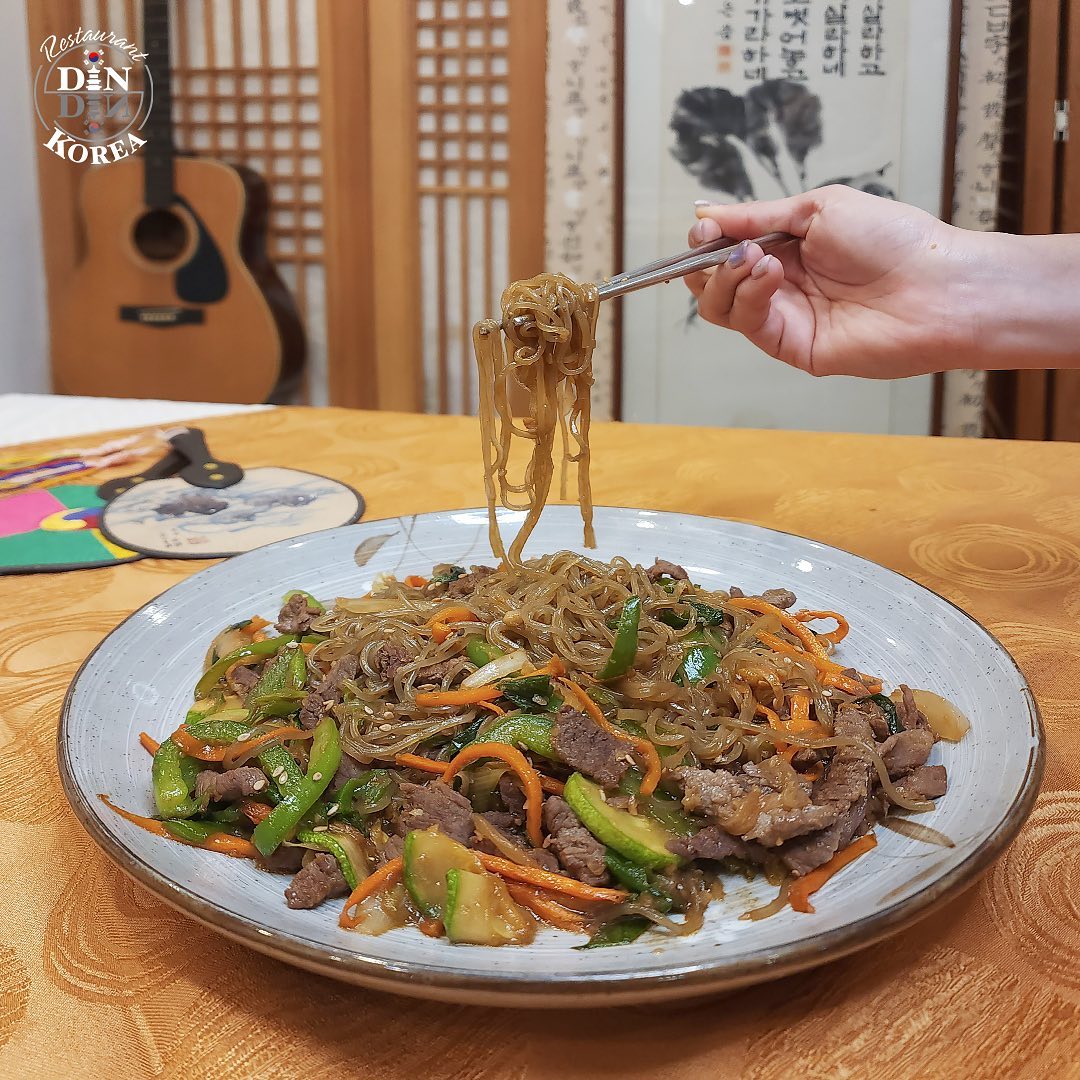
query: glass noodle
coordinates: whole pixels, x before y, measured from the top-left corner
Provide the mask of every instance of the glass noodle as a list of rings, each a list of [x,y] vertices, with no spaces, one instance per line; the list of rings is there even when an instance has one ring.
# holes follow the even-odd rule
[[[473,341],[479,377],[479,410],[491,548],[499,558],[520,566],[522,551],[546,504],[554,472],[554,446],[557,429],[563,432],[563,464],[577,464],[578,498],[584,524],[584,546],[595,547],[589,464],[590,392],[593,380],[592,365],[599,300],[595,284],[578,284],[562,274],[546,273],[508,285],[501,298],[501,321],[483,320],[473,327]],[[526,518],[507,551],[504,547],[496,516],[496,503],[508,509],[526,511]],[[510,480],[511,456],[515,438],[531,444],[531,453],[519,483]],[[523,417],[514,417],[517,393],[523,396]]]

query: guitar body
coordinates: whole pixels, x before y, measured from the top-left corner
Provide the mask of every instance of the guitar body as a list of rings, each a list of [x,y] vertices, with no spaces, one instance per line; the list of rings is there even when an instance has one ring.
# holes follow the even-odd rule
[[[267,213],[265,189],[257,175],[208,159],[178,156],[172,160],[172,198],[166,207],[149,208],[144,193],[144,166],[139,157],[91,169],[85,174],[80,203],[86,231],[86,256],[77,269],[57,310],[63,315],[54,325],[52,349],[55,389],[61,393],[98,396],[137,397],[248,403],[286,400],[297,386],[305,352],[300,319],[282,282],[266,258],[262,239]]]

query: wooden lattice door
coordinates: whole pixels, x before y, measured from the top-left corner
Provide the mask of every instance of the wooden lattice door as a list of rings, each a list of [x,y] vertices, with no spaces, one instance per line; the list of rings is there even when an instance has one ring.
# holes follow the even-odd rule
[[[270,190],[269,251],[301,310],[309,340],[305,400],[371,407],[469,412],[476,404],[466,346],[470,322],[493,311],[503,283],[543,269],[546,0],[172,0],[172,62],[175,135],[179,149],[247,166],[262,176]],[[75,200],[80,167],[43,159],[40,170],[44,204],[52,209],[43,221],[50,302],[54,304],[81,252]],[[139,0],[27,0],[30,43],[74,25],[107,27],[119,34],[139,36]]]
[[[475,378],[469,352],[469,329],[475,320],[497,310],[498,295],[507,281],[541,272],[544,261],[545,79],[546,3],[541,0],[374,0],[370,3],[372,147],[376,148],[372,173],[374,262],[376,269],[376,355],[393,365],[401,396],[416,393],[415,405],[430,411],[470,412],[475,408]]]

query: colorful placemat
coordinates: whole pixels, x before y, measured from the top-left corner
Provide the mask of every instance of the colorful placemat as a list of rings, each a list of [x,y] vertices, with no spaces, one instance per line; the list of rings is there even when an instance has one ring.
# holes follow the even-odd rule
[[[23,491],[0,498],[0,574],[50,572],[106,566],[142,558],[141,554],[119,545],[103,536],[100,527],[102,509],[105,504],[92,485],[66,484],[47,488]]]

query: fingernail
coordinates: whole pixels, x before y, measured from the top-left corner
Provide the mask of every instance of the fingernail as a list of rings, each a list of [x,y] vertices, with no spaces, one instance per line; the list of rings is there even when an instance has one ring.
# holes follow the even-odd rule
[[[695,200],[693,205],[696,207],[702,207],[716,205],[712,200],[700,199]]]
[[[695,246],[719,237],[721,233],[720,225],[710,218],[704,218],[697,221],[690,229],[690,243]]]
[[[752,268],[750,277],[755,278],[759,278],[768,273],[771,267],[776,260],[774,255],[766,255]]]
[[[749,240],[742,240],[736,247],[728,258],[727,263],[729,267],[734,269],[739,267],[745,262],[747,253],[749,246]]]

